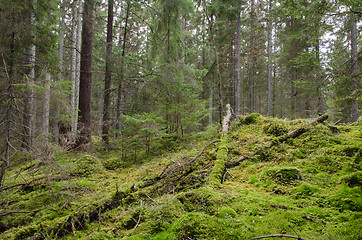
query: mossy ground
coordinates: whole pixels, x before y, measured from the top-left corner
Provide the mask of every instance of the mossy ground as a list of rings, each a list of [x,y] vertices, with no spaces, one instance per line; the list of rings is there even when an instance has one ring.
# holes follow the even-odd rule
[[[7,172],[5,186],[11,186],[22,183],[31,183],[0,191],[0,214],[17,211],[36,211],[25,213],[16,213],[4,216],[0,220],[8,229],[0,234],[0,239],[25,239],[36,234],[53,239],[249,239],[253,237],[271,234],[297,235],[309,239],[362,239],[361,157],[362,135],[362,126],[357,124],[353,126],[337,126],[339,133],[332,132],[328,126],[321,124],[310,129],[297,138],[278,144],[250,156],[238,166],[227,170],[223,176],[222,183],[211,188],[204,187],[218,153],[219,143],[210,145],[198,159],[192,162],[192,166],[169,177],[157,182],[158,178],[167,166],[184,165],[205,147],[210,142],[219,136],[202,135],[194,136],[186,142],[179,141],[179,146],[156,156],[139,152],[137,158],[122,159],[120,151],[105,151],[95,144],[92,151],[85,153],[63,153],[37,158],[21,155]],[[226,139],[228,160],[235,159],[260,147],[291,130],[307,124],[306,120],[287,121],[269,118],[254,114],[233,123]],[[119,204],[109,209],[100,209],[97,217],[87,216],[87,220],[80,222],[85,226],[79,226],[81,215],[76,213],[84,214],[114,198],[116,191],[125,194]],[[58,235],[48,229],[64,226],[70,215],[80,219],[72,218],[73,229]],[[144,188],[144,182],[154,182],[156,183]],[[181,178],[175,178],[179,173]]]

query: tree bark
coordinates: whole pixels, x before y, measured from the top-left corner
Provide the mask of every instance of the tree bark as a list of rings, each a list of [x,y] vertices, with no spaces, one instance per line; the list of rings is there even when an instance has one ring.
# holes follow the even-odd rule
[[[357,22],[356,17],[354,13],[352,13],[351,18],[351,73],[353,89],[352,100],[351,119],[352,123],[358,121],[359,115],[359,113],[358,108],[359,110],[358,101],[358,90],[359,86],[358,82],[359,77],[357,76],[358,64],[357,47],[358,49],[357,36]]]
[[[51,77],[50,73],[46,73],[45,77],[44,92],[43,114],[42,129],[41,128],[42,134],[42,147],[45,147],[47,144],[48,146],[49,136],[49,126],[50,106],[50,85]]]
[[[272,31],[273,31],[272,21],[271,16],[272,4],[272,0],[269,0],[268,19],[268,28],[267,26],[268,32],[268,80],[268,100],[267,115],[271,116],[272,115],[273,107],[273,66],[272,59],[273,37]]]
[[[237,60],[236,73],[237,71],[236,88],[236,104],[235,102],[236,108],[236,115],[239,116],[241,115],[241,90],[241,3],[240,1],[238,8],[238,12],[237,31],[237,46],[236,50]]]
[[[249,75],[250,87],[250,112],[254,112],[254,50],[255,52],[254,45],[254,37],[255,33],[254,26],[254,0],[251,0],[251,15],[250,13],[251,19],[251,27],[250,46],[250,71]]]
[[[33,89],[35,74],[35,66],[36,47],[34,42],[35,38],[33,31],[31,29],[31,42],[28,50],[28,54],[26,64],[28,67],[28,76],[27,74],[28,81],[27,83],[28,87],[24,103],[23,128],[24,126],[23,137],[23,141],[22,145],[25,149],[30,150],[33,144],[34,132],[34,121],[35,117],[34,112],[34,87]],[[34,9],[31,9],[30,18],[30,27],[32,28],[35,23],[35,16]],[[30,5],[35,7],[35,1]]]
[[[123,90],[124,72],[124,68],[123,68],[126,49],[127,38],[128,28],[128,22],[130,10],[130,3],[127,2],[127,6],[125,24],[123,38],[122,51],[121,70],[120,77],[118,85],[117,94],[117,98],[116,117],[116,127],[115,125],[116,131],[116,136],[118,136],[121,124],[121,120],[122,102]],[[121,45],[121,41],[119,41],[119,45]]]
[[[113,28],[113,0],[108,0],[108,11],[107,34],[107,38],[106,55],[105,78],[104,102],[103,120],[102,131],[103,131],[102,135],[102,139],[108,147],[109,143],[109,138],[110,112],[110,104],[111,82],[111,62],[112,50]]]
[[[80,78],[79,101],[79,118],[80,116],[78,127],[80,134],[78,139],[77,144],[78,145],[90,142],[91,131],[90,128],[91,96],[92,70],[92,56],[93,34],[93,26],[94,20],[93,18],[94,0],[85,0],[84,5],[82,35],[81,63],[80,66]]]
[[[78,0],[74,0],[73,2],[72,13],[72,24],[71,45],[71,63],[70,80],[72,84],[71,89],[71,94],[70,98],[71,106],[71,111],[72,115],[71,120],[71,131],[73,135],[75,135],[77,128],[77,120],[75,116],[76,110],[77,112],[76,105],[76,79],[77,73],[76,75],[77,65],[77,43],[78,15]]]
[[[58,81],[62,81],[63,75],[63,71],[64,51],[64,39],[65,15],[65,11],[64,9],[65,5],[63,0],[61,0],[60,3],[60,16],[59,37],[59,43],[58,52],[59,64]],[[58,124],[60,120],[60,103],[56,101],[55,106],[55,116],[52,122],[53,141],[58,143],[59,139],[59,126]]]

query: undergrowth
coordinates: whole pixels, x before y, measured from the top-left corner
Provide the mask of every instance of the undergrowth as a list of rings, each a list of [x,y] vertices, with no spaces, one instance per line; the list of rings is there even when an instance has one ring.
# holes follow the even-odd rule
[[[318,124],[298,137],[264,148],[265,144],[269,143],[292,130],[307,124],[307,120],[290,121],[264,117],[258,114],[252,114],[232,123],[230,130],[221,147],[213,130],[184,139],[177,139],[177,146],[170,143],[172,150],[154,153],[143,151],[126,153],[122,150],[116,149],[105,151],[97,142],[88,153],[61,153],[35,157],[28,154],[18,154],[7,172],[4,187],[0,193],[0,239],[27,239],[37,235],[34,239],[249,239],[253,237],[272,234],[294,235],[309,239],[362,239],[362,168],[361,164],[362,126],[357,124],[336,126],[339,131],[332,131],[328,124]],[[216,159],[221,155],[229,161],[256,150],[263,149],[250,155],[236,167],[221,172],[220,184],[207,185]]]

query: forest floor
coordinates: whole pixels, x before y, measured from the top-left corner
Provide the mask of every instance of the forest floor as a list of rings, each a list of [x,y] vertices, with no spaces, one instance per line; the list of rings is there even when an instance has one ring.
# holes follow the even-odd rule
[[[71,153],[52,150],[46,151],[36,156],[17,153],[7,171],[4,187],[0,190],[0,239],[246,239],[275,234],[290,235],[307,239],[362,239],[362,149],[362,122],[348,125],[329,126],[323,123],[308,127],[308,120],[287,121],[253,114],[232,123],[224,141],[217,131],[210,131],[177,140],[172,144],[157,147],[165,150],[150,154],[140,152],[121,159],[121,150],[104,151],[99,139],[95,139],[87,152]],[[210,174],[216,166],[215,162],[220,156],[221,148],[226,154],[226,169],[222,169],[218,184],[210,184]],[[279,140],[293,130],[302,128],[306,130],[297,137]]]

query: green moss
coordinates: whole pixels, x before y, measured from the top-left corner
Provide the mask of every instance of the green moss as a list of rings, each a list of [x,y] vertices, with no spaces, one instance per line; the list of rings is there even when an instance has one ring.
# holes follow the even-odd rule
[[[225,206],[221,207],[221,208],[218,213],[218,217],[221,218],[234,218],[238,215],[237,214],[234,209],[231,208],[226,206]]]
[[[278,167],[280,166],[269,169],[264,173],[268,176],[268,177],[273,179],[282,184],[290,184],[294,181],[299,180],[301,179],[301,175],[300,170],[294,167]]]
[[[359,172],[354,172],[350,174],[346,175],[340,178],[341,182],[349,186],[349,187],[353,187],[357,186],[362,187],[362,171],[357,171]]]
[[[199,211],[197,212],[202,212],[214,215],[216,215],[218,211],[219,205],[224,201],[223,196],[212,190],[204,189],[197,189],[188,192],[177,194],[177,198],[182,204],[185,211],[190,212]]]
[[[93,156],[89,155],[83,155],[82,157],[75,161],[74,165],[71,171],[71,175],[76,176],[88,176],[92,174],[100,171],[104,169],[103,165],[102,164],[99,159]]]
[[[208,183],[208,187],[212,188],[216,187],[222,183],[222,178],[225,171],[225,167],[227,160],[228,155],[227,138],[226,136],[222,136],[216,158],[215,164],[211,172]]]
[[[216,218],[216,217],[201,213],[192,212],[186,214],[176,221],[171,227],[171,231],[175,233],[176,239],[219,239],[238,238],[241,237],[237,235],[241,234],[226,220]]]
[[[251,114],[250,114],[242,118],[241,118],[239,122],[242,124],[247,125],[255,123],[261,118],[261,115],[258,113],[253,113]]]
[[[298,198],[306,197],[308,196],[312,196],[320,192],[319,188],[315,186],[308,184],[301,184],[301,185],[293,189],[292,193]]]
[[[277,122],[273,122],[263,127],[263,129],[264,133],[278,137],[284,135],[289,131],[288,127],[284,124]]]
[[[118,157],[112,157],[105,159],[103,162],[103,166],[108,170],[115,170],[121,168],[125,166],[124,162]]]

